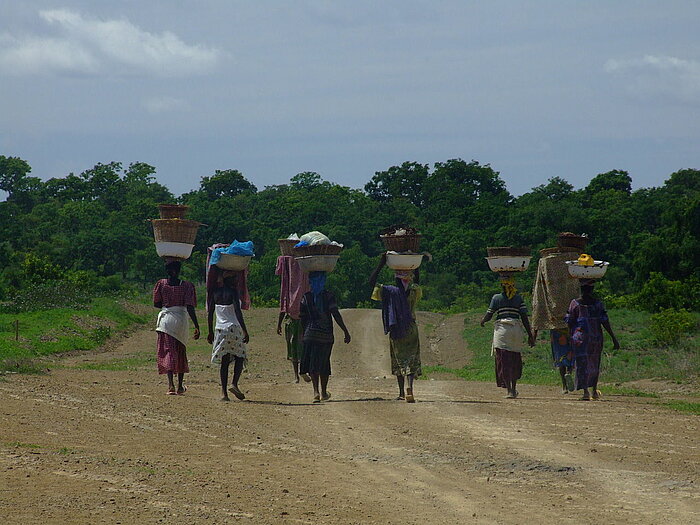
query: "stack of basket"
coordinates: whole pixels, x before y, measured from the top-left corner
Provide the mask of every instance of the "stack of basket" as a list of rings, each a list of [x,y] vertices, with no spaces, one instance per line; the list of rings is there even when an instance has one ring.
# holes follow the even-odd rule
[[[421,236],[415,229],[405,226],[389,227],[380,234],[380,238],[386,250],[386,263],[388,267],[394,270],[414,270],[419,267],[423,259],[424,254],[419,252],[420,246]]]
[[[160,257],[170,260],[184,260],[190,257],[198,230],[202,224],[196,221],[184,219],[190,206],[162,204],[158,206],[161,219],[151,219],[156,250]]]
[[[528,268],[531,257],[531,251],[529,247],[519,247],[507,246],[505,247],[487,247],[487,252],[488,256],[486,258],[491,271],[499,273],[502,276],[508,276],[515,272],[520,272],[524,271]]]

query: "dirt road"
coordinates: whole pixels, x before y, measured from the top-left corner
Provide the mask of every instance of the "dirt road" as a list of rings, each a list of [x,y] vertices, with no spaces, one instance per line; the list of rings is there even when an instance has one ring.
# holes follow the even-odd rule
[[[155,333],[149,330],[138,332],[106,352],[75,355],[52,361],[46,376],[11,376],[0,382],[0,523],[276,523],[421,523],[577,523],[700,523],[700,418],[665,409],[654,399],[611,396],[599,402],[580,403],[550,387],[522,385],[520,399],[507,401],[493,384],[449,380],[419,381],[416,386],[417,404],[394,401],[395,383],[388,370],[388,344],[381,331],[378,311],[352,310],[342,312],[354,337],[350,346],[337,342],[333,352],[332,401],[311,405],[311,386],[293,383],[281,338],[275,334],[276,311],[256,310],[247,314],[251,335],[250,366],[240,382],[249,399],[245,401],[219,402],[218,369],[209,366],[209,347],[202,341],[189,345],[188,392],[183,396],[165,396],[165,380],[156,374],[153,360]],[[461,319],[422,313],[420,321],[436,327],[422,340],[425,363],[467,361],[471,352],[460,337]]]

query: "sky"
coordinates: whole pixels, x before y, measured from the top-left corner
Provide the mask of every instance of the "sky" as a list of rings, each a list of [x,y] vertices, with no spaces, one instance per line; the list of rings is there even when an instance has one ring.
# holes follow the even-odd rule
[[[615,169],[628,170],[635,188],[659,186],[676,170],[700,167],[700,1],[471,1],[179,0],[7,0],[0,3],[0,155],[23,157],[32,167],[32,175],[45,179],[84,171],[99,162],[145,162],[157,167],[157,178],[177,195],[197,188],[201,179],[219,169],[236,169],[259,188],[284,183],[300,171],[317,171],[325,180],[360,189],[377,172],[409,160],[429,165],[456,158],[488,164],[502,175],[510,192],[519,196],[552,177],[562,177],[580,189],[596,174]]]

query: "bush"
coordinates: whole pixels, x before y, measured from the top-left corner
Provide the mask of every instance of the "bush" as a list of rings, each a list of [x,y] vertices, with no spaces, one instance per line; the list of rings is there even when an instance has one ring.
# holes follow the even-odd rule
[[[684,282],[669,280],[659,272],[652,272],[649,279],[643,286],[637,297],[640,307],[651,312],[658,312],[662,310],[671,308],[676,310],[687,309],[694,311],[700,309],[700,283],[697,279],[692,277]]]
[[[694,332],[696,328],[696,322],[693,314],[683,309],[678,310],[672,309],[665,309],[651,316],[650,328],[655,342],[660,345],[665,346],[671,346],[679,343],[683,335],[690,334]]]
[[[84,309],[89,306],[92,296],[87,286],[80,284],[63,280],[41,282],[33,283],[14,293],[10,301],[2,305],[1,311],[12,313],[43,310],[54,308],[67,308]]]

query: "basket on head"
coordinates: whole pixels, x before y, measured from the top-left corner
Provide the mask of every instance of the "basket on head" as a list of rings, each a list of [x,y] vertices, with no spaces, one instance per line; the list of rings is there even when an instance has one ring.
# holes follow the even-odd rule
[[[507,246],[505,247],[487,247],[487,253],[489,257],[497,257],[501,256],[510,257],[526,257],[531,255],[530,247],[521,247]]]
[[[572,248],[581,252],[585,249],[588,241],[588,237],[580,235],[575,234],[570,232],[563,232],[558,235],[557,245],[561,248]]]
[[[335,268],[340,255],[309,255],[294,258],[303,272],[310,272],[317,271],[332,272]]]
[[[252,256],[242,256],[233,254],[221,253],[218,261],[215,265],[222,270],[237,271],[245,270],[249,265]]]
[[[181,243],[194,244],[197,232],[202,223],[193,220],[177,219],[152,219],[151,222],[153,226],[154,238],[155,242],[176,242]]]
[[[301,257],[315,255],[339,255],[344,247],[332,244],[318,244],[316,245],[308,245],[296,248],[297,247],[292,247],[292,254],[296,257]]]
[[[162,219],[184,219],[188,212],[190,207],[186,205],[168,204],[159,204],[158,207],[161,220]]]
[[[280,248],[281,254],[285,256],[293,256],[293,248],[300,240],[288,239],[278,239],[278,243]]]
[[[404,252],[413,252],[418,253],[420,248],[421,234],[392,235],[388,234],[379,236],[387,251]]]

